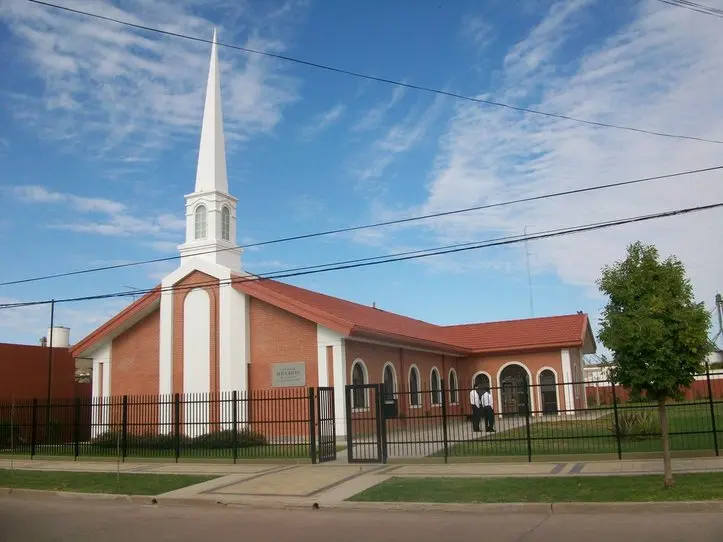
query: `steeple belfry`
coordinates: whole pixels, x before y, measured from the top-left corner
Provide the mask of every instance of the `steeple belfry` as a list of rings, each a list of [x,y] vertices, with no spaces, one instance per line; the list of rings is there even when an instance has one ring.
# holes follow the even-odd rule
[[[241,272],[240,256],[243,250],[236,247],[236,207],[237,199],[229,194],[227,175],[221,98],[220,71],[218,59],[216,31],[214,30],[201,131],[195,187],[194,192],[185,196],[186,200],[186,242],[179,246],[182,265],[191,258],[198,258],[215,263],[236,272]]]
[[[214,30],[207,84],[198,160],[195,188],[195,192],[218,191],[228,193],[227,171],[226,166],[220,82],[220,73],[218,59],[216,30]]]

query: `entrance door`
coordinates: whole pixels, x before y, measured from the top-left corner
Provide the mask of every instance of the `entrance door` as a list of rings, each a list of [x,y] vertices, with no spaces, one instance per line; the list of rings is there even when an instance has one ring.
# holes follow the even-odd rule
[[[378,384],[346,385],[346,398],[345,396],[348,458],[348,463],[375,463],[386,462],[386,451],[382,404],[382,387]]]
[[[556,380],[554,374],[551,370],[547,369],[540,372],[540,383],[542,406],[543,415],[554,415],[558,414]]]
[[[526,415],[528,406],[527,374],[525,370],[521,365],[513,364],[504,368],[500,376],[501,400],[501,413],[507,415]]]

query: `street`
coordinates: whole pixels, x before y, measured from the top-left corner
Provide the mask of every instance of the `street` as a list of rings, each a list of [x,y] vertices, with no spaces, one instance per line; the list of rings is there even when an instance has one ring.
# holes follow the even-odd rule
[[[541,542],[589,541],[596,542],[624,539],[639,542],[720,542],[723,529],[723,516],[713,514],[667,514],[555,515],[551,516],[511,515],[486,516],[456,513],[412,513],[353,511],[296,511],[203,507],[141,506],[122,503],[54,500],[50,501],[28,500],[15,497],[0,497],[0,539],[4,542],[47,542],[126,541],[180,542],[219,538],[231,540],[325,541],[376,542],[392,541],[437,542],[441,540],[477,540]]]

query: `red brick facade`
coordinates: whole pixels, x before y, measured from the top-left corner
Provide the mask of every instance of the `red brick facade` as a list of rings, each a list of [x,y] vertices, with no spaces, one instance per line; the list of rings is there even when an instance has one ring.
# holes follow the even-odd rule
[[[111,370],[110,374],[112,395],[157,395],[159,388],[159,347],[160,311],[157,309],[113,340],[111,348]],[[102,374],[98,376],[102,379]]]

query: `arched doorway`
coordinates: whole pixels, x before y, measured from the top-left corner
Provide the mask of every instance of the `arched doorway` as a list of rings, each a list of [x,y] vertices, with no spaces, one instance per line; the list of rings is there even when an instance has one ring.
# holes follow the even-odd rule
[[[394,395],[396,391],[396,380],[394,368],[391,364],[386,364],[384,368],[383,375],[383,388],[384,398],[389,400],[393,399]]]
[[[484,389],[485,387],[489,388],[491,387],[490,383],[490,379],[488,375],[484,373],[478,373],[474,378],[473,384],[473,388],[477,388],[479,383]]]
[[[527,381],[528,375],[526,369],[521,365],[515,363],[507,366],[500,372],[500,389],[501,398],[500,413],[508,415],[525,415],[528,407],[528,398]]]
[[[556,379],[554,372],[549,369],[544,369],[539,375],[539,385],[540,383],[542,410],[544,415],[556,415],[558,411]]]
[[[352,370],[352,386],[358,386],[353,389],[352,402],[352,408],[357,409],[363,409],[368,407],[367,394],[367,389],[363,388],[362,386],[367,384],[367,377],[366,368],[361,360],[356,360],[353,365]]]

